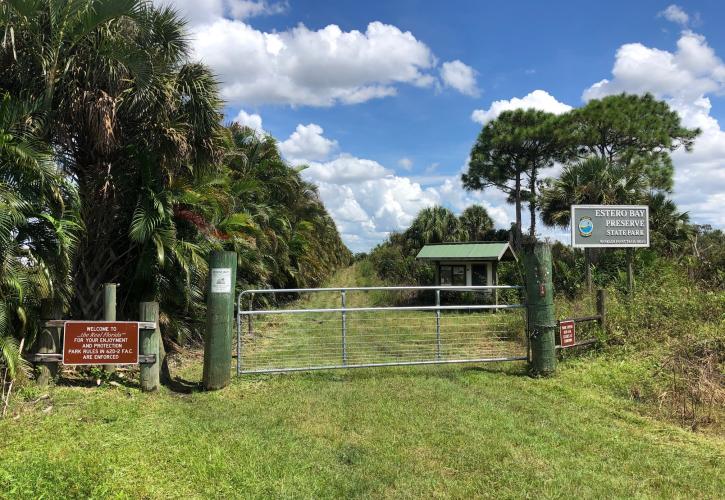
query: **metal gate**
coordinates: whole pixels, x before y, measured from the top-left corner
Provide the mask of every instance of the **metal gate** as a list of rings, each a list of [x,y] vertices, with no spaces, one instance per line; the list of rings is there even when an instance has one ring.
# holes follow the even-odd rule
[[[519,299],[521,286],[491,286],[350,287],[346,288],[278,289],[247,290],[239,294],[237,306],[237,374],[284,372],[329,369],[455,363],[472,363],[527,360],[528,342],[525,325],[525,307]],[[275,308],[265,304],[279,303],[275,296],[298,296],[289,307]],[[515,290],[516,303],[498,303],[501,290]]]

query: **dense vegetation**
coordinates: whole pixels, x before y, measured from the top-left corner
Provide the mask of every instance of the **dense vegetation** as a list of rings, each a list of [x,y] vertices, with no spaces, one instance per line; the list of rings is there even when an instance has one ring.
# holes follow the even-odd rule
[[[102,283],[119,283],[119,319],[135,319],[139,300],[160,301],[162,330],[168,344],[201,335],[208,253],[218,248],[238,251],[238,287],[291,287],[316,285],[351,257],[313,187],[282,159],[275,140],[235,124],[224,126],[217,82],[208,67],[189,60],[189,45],[184,23],[170,8],[158,8],[142,0],[71,0],[62,2],[0,2],[0,30],[5,34],[0,49],[0,347],[11,378],[21,366],[18,343],[30,348],[38,327],[39,307],[43,299],[62,303],[65,317],[96,319],[101,312]]]

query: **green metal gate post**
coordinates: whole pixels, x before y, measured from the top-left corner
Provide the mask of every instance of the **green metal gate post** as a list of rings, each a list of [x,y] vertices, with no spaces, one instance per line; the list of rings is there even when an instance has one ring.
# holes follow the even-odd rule
[[[108,321],[116,321],[116,298],[117,284],[113,283],[104,283],[104,292],[103,320]],[[117,370],[115,365],[110,364],[108,365],[103,365],[104,371],[108,373],[113,373]]]
[[[140,381],[141,389],[145,392],[149,392],[158,390],[160,386],[160,369],[162,361],[160,351],[161,336],[159,322],[159,306],[158,302],[141,302],[139,308],[139,320],[146,322],[154,322],[156,326],[155,330],[143,329],[139,331],[140,339],[140,354],[148,355],[152,354],[156,356],[155,363],[145,363],[140,365]]]
[[[556,368],[555,343],[555,333],[556,323],[553,300],[551,248],[548,243],[538,242],[532,242],[524,245],[524,260],[526,283],[527,308],[528,320],[528,332],[531,348],[531,357],[529,363],[529,370],[532,376],[547,376],[553,374]]]
[[[232,332],[234,308],[234,295],[236,279],[237,261],[237,253],[229,251],[212,252],[210,257],[209,286],[207,290],[207,311],[203,374],[203,384],[205,389],[213,390],[222,388],[229,385],[232,355]]]

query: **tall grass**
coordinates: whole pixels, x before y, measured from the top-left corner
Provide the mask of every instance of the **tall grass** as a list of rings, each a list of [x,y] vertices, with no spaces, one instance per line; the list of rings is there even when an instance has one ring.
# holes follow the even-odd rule
[[[602,335],[606,352],[615,352],[623,355],[626,362],[641,366],[640,376],[629,383],[628,391],[631,398],[646,403],[655,414],[679,421],[683,426],[695,429],[705,426],[719,430],[723,426],[725,402],[725,291],[698,287],[688,276],[686,270],[667,260],[661,259],[637,273],[634,294],[629,294],[616,280],[607,289],[607,326]],[[559,297],[558,304],[559,311],[571,312],[594,311],[593,296],[582,294],[574,299]]]

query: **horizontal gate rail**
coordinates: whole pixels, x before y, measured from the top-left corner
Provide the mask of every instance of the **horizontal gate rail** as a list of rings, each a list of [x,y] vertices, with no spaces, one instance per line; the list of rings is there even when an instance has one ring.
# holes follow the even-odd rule
[[[440,305],[440,292],[489,292],[495,290],[522,290],[522,286],[504,285],[477,286],[399,286],[312,288],[246,290],[237,295],[237,374],[274,373],[354,368],[519,361],[528,360],[528,337],[524,333],[524,319],[506,312],[525,308],[525,304],[476,304]],[[368,292],[372,291],[435,291],[435,305],[349,307],[352,292]],[[337,293],[340,306],[303,308],[277,309],[268,308],[259,310],[252,308],[256,294],[298,294]],[[246,341],[250,348],[251,367],[243,354],[247,349],[242,333],[242,318],[247,318]],[[245,297],[248,301],[247,308],[242,308]],[[502,311],[493,315],[487,313]]]
[[[442,285],[440,286],[384,286],[362,287],[344,287],[322,288],[301,288],[279,289],[266,289],[244,290],[239,295],[267,293],[293,293],[351,291],[372,291],[376,290],[380,291],[413,290],[430,290],[453,291],[480,291],[500,289],[523,289],[523,286],[513,285],[484,285],[462,286],[454,286]]]
[[[403,366],[435,365],[444,364],[486,363],[493,362],[520,361],[525,361],[529,358],[526,356],[515,356],[513,357],[485,358],[476,359],[444,360],[410,361],[406,361],[383,363],[370,363],[350,365],[325,365],[305,367],[281,368],[262,369],[252,370],[244,370],[243,374],[254,374],[277,373],[339,369],[366,368],[380,367]]]
[[[240,310],[241,316],[254,315],[281,314],[298,314],[305,313],[350,312],[398,311],[424,311],[467,310],[517,309],[526,307],[522,304],[503,304],[499,305],[482,305],[460,306],[389,306],[367,307],[333,308],[307,309],[282,309],[260,310]]]

